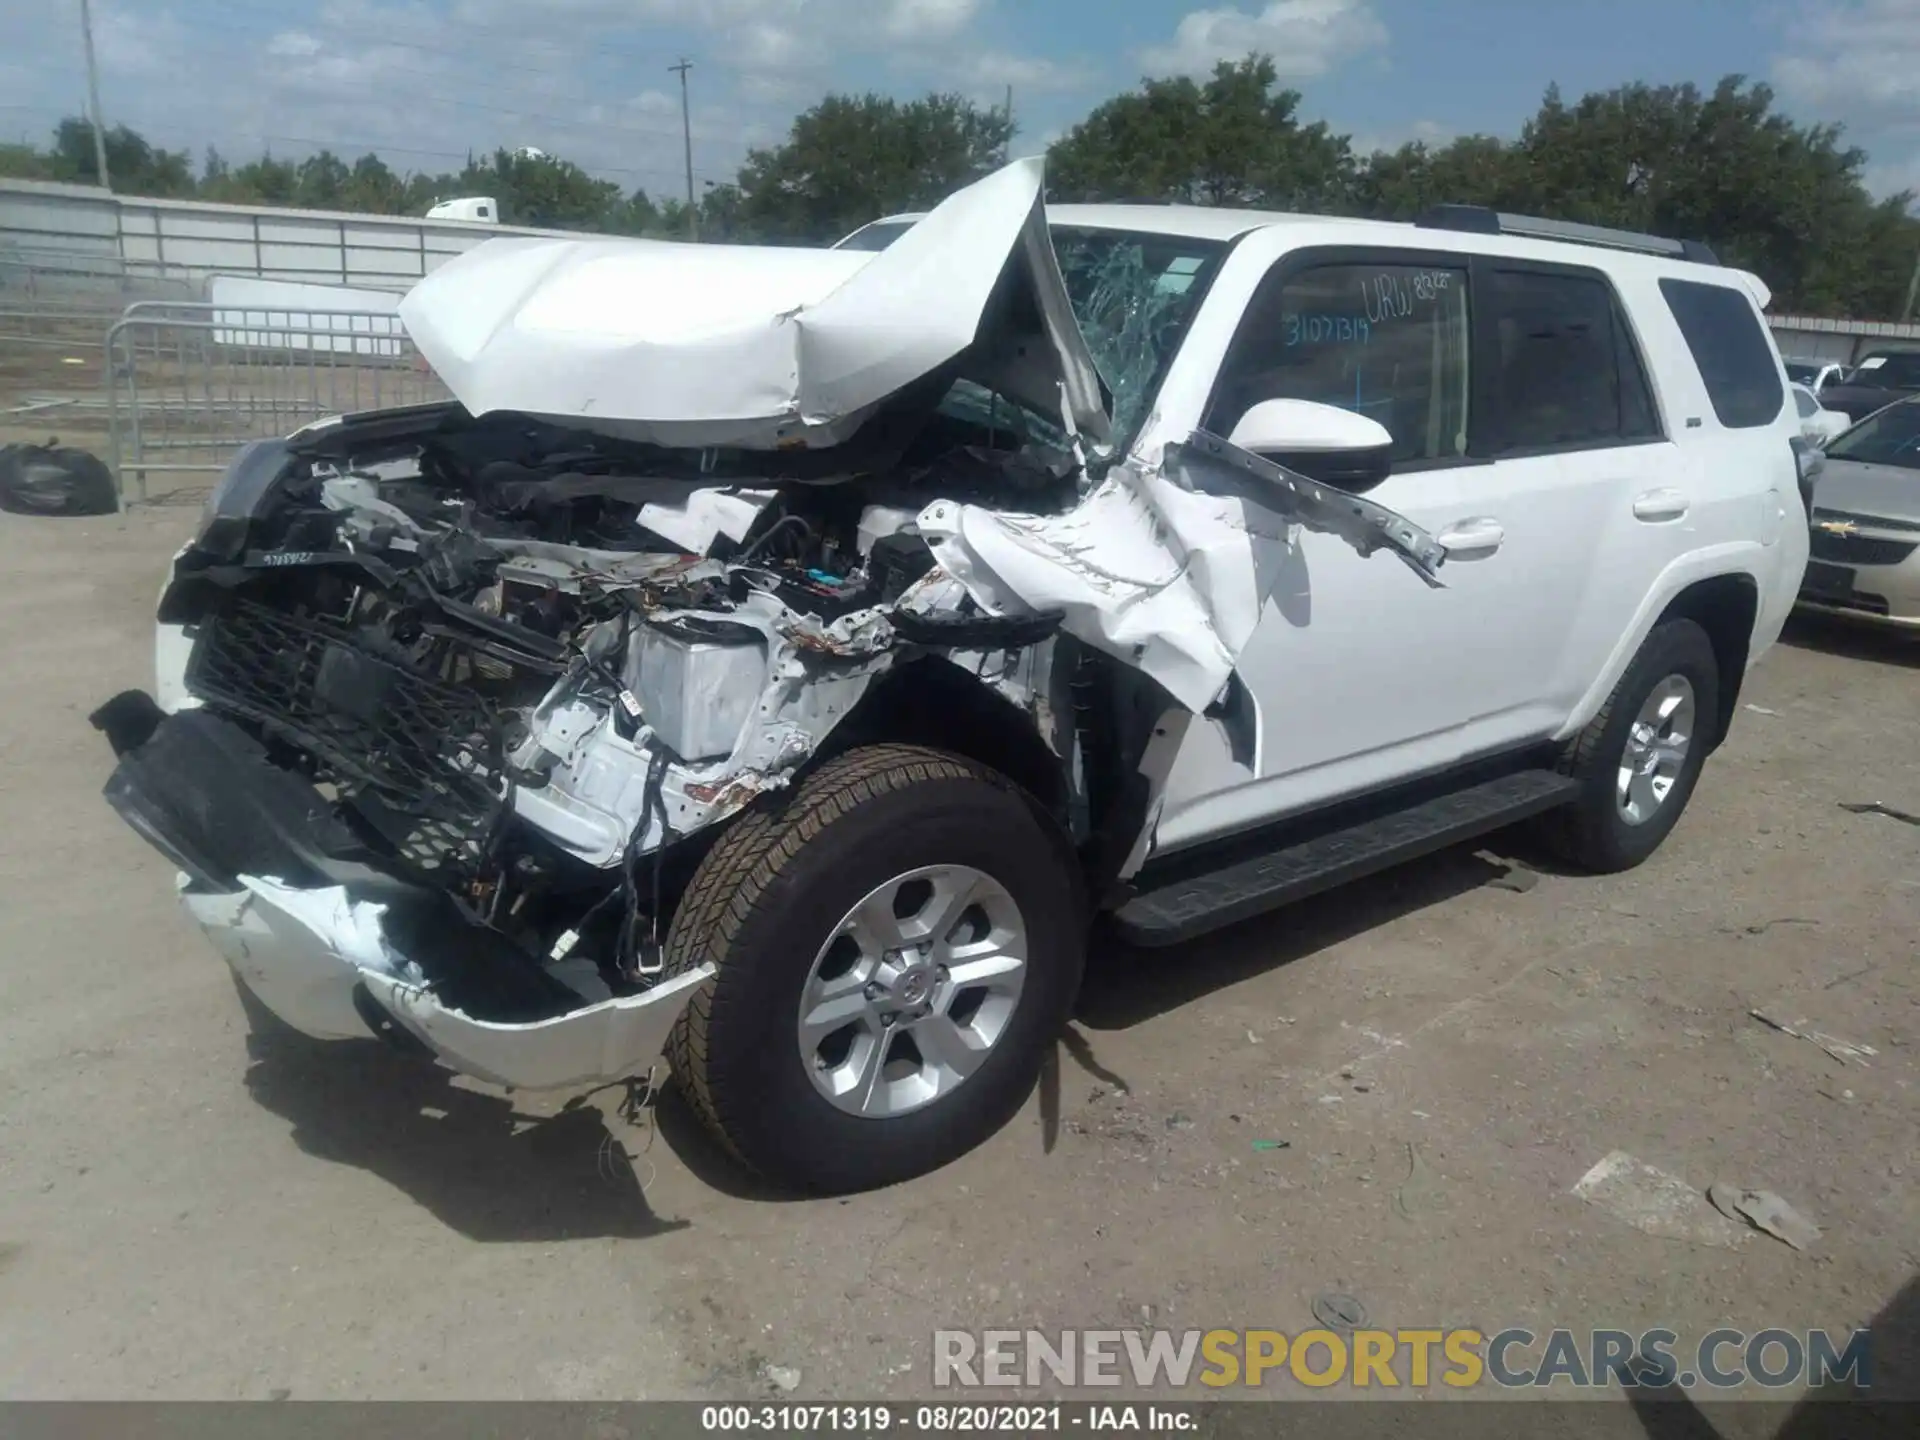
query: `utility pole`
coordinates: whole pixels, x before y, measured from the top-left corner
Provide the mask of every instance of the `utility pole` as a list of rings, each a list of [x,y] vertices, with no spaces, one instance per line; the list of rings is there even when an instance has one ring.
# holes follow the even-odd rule
[[[692,67],[692,62],[683,57],[677,64],[667,67],[669,71],[678,73],[682,92],[683,134],[685,165],[686,197],[690,238],[695,241],[699,239],[697,206],[695,201],[694,179],[691,148],[690,109],[688,93],[688,73]]]
[[[89,0],[80,0],[80,12],[84,44],[90,105],[90,114],[99,186],[111,189],[107,159],[104,122],[101,108]]]
[[[1013,114],[1013,87],[1010,82],[1006,87],[1004,109],[1003,113],[1007,128],[1007,137],[1003,145],[1002,164],[1010,160],[1012,138],[1014,133]]]
[[[1912,318],[1915,310],[1916,298],[1920,296],[1920,256],[1917,256],[1914,270],[1910,280],[1901,317],[1902,323],[1908,323]]]

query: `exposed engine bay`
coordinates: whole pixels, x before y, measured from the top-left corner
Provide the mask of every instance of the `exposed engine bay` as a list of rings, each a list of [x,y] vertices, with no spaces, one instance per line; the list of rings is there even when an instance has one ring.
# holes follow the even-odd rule
[[[234,468],[199,539],[180,559],[159,616],[194,635],[185,688],[203,709],[238,723],[281,765],[322,788],[341,826],[338,856],[442,893],[595,999],[654,976],[685,842],[790,779],[892,668],[935,661],[994,691],[1070,765],[1072,700],[1054,676],[1059,615],[989,616],[940,568],[915,519],[930,501],[989,497],[1039,515],[1076,505],[1083,485],[1073,455],[1032,436],[1017,410],[960,381],[944,403],[896,429],[880,423],[872,445],[823,457],[671,452],[505,415],[476,420],[454,405],[354,419],[253,448]]]

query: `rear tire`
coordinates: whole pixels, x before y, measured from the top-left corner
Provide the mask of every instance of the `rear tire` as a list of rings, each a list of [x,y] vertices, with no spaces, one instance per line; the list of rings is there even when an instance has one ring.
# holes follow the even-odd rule
[[[1705,630],[1692,620],[1674,619],[1655,627],[1600,711],[1566,752],[1561,769],[1582,784],[1574,803],[1540,818],[1536,829],[1543,842],[1558,856],[1595,873],[1615,873],[1638,866],[1660,846],[1677,822],[1692,793],[1717,727],[1720,680],[1716,655]]]
[[[1086,927],[1074,858],[1058,828],[1030,796],[1006,779],[961,757],[917,747],[886,745],[859,749],[825,763],[784,802],[743,816],[703,860],[676,913],[664,957],[669,975],[714,962],[718,975],[692,999],[668,1042],[668,1059],[692,1108],[735,1157],[767,1179],[796,1188],[841,1192],[878,1187],[939,1168],[998,1131],[1023,1103],[1078,991]],[[852,1018],[835,1031],[843,1004]]]

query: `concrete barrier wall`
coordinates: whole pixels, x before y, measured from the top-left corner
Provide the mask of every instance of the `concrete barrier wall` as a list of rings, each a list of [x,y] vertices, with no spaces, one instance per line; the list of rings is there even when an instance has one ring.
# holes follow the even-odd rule
[[[567,232],[454,220],[432,220],[117,196],[96,187],[0,179],[0,268],[0,284],[13,284],[7,274],[30,270],[38,276],[92,275],[191,280],[217,273],[308,283],[400,291],[451,258],[497,235],[563,235]]]
[[[1849,365],[1876,348],[1920,348],[1920,324],[1822,319],[1813,317],[1769,316],[1769,323],[1781,353],[1791,359],[1822,362],[1833,361]]]

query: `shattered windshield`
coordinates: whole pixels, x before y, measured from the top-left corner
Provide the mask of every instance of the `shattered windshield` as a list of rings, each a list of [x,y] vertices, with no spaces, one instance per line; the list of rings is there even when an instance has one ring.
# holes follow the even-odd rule
[[[1112,392],[1115,435],[1122,450],[1131,441],[1205,291],[1225,243],[1184,237],[1055,225],[1051,234],[1074,313],[1102,376]]]

